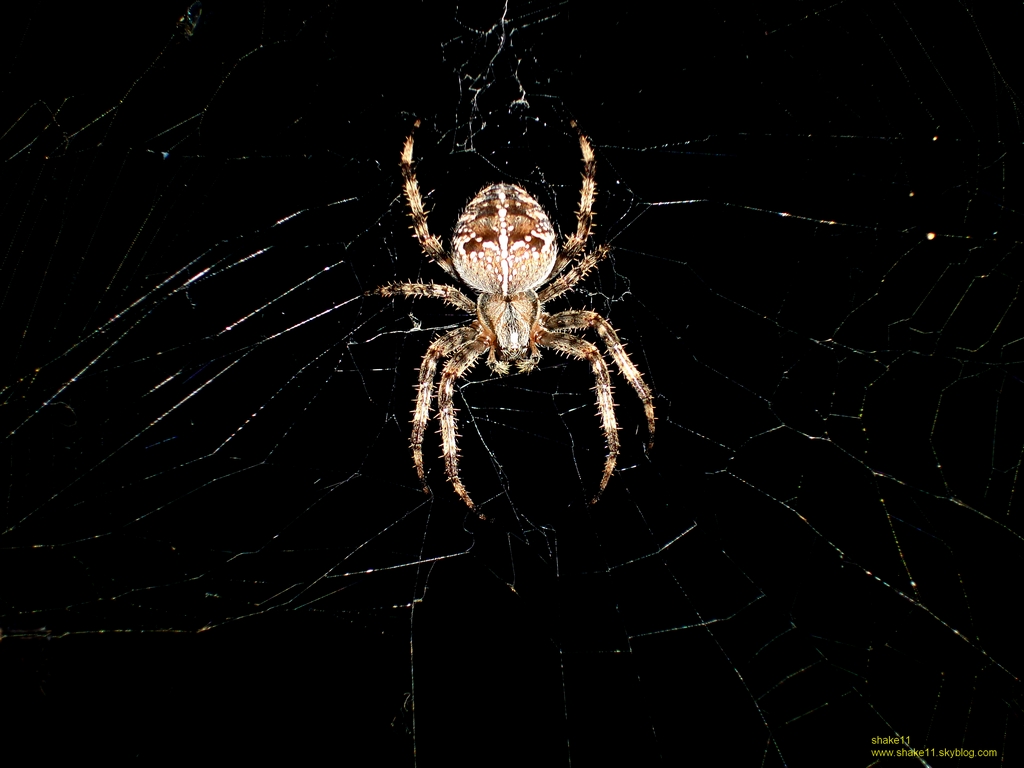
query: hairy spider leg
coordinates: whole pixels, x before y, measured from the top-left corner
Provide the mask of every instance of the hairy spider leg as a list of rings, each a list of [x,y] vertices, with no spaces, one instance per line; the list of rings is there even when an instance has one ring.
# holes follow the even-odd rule
[[[454,382],[463,376],[490,347],[486,342],[478,340],[457,349],[446,363],[442,372],[438,389],[438,418],[440,422],[443,454],[445,461],[447,475],[456,493],[470,509],[476,509],[460,478],[458,467],[459,456],[457,443],[456,410],[453,404]]]
[[[565,244],[554,265],[552,275],[557,274],[571,261],[583,254],[592,231],[593,215],[593,205],[596,194],[596,159],[592,148],[587,138],[581,132],[579,139],[584,165],[582,178],[580,206],[577,212],[577,231],[566,238]]]
[[[419,372],[411,442],[415,467],[425,493],[430,493],[426,480],[422,454],[422,445],[428,422],[433,394],[433,382],[439,360],[446,358],[465,348],[474,341],[478,334],[478,330],[471,326],[453,330],[435,339],[423,357]]]
[[[589,362],[596,380],[596,390],[598,408],[608,452],[600,485],[598,490],[591,503],[596,503],[605,489],[615,467],[620,446],[609,372],[600,350],[592,343],[584,339],[565,333],[542,331],[539,335],[538,341],[540,345]]]
[[[653,447],[655,424],[653,393],[644,380],[642,374],[629,357],[618,335],[608,321],[596,312],[585,310],[568,310],[543,317],[542,321],[547,328],[561,330],[582,330],[593,328],[598,334],[618,368],[619,372],[631,385],[644,406],[649,431],[648,450]]]
[[[418,183],[413,168],[413,153],[414,139],[411,133],[407,138],[402,151],[400,164],[404,181],[404,191],[410,210],[415,235],[425,255],[437,263],[452,276],[458,278],[450,254],[446,253],[441,241],[429,231],[426,211],[423,205]],[[417,119],[413,129],[421,124]]]
[[[597,247],[594,251],[576,264],[567,272],[551,282],[538,293],[538,299],[541,304],[551,300],[573,288],[579,282],[601,261],[609,255],[611,248],[605,244]]]
[[[406,282],[388,284],[366,292],[364,295],[379,295],[383,297],[405,296],[412,297],[422,296],[432,298],[438,298],[464,311],[475,314],[477,307],[476,303],[462,293],[455,287],[443,284],[429,283],[416,283]]]

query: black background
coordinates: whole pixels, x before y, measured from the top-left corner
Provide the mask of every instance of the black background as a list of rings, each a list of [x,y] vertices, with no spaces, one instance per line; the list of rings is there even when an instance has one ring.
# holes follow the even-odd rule
[[[33,756],[330,758],[401,766],[538,760],[546,764],[872,765],[871,737],[901,735],[917,748],[995,750],[1005,766],[1021,759],[1020,646],[1014,631],[1020,591],[1021,354],[1018,173],[1020,133],[1019,9],[783,4],[755,13],[725,3],[597,13],[586,3],[358,8],[326,3],[210,3],[190,40],[174,26],[185,7],[22,6],[7,17],[1,145],[2,173],[5,518],[0,546],[0,655],[9,742]],[[408,236],[397,158],[415,120],[417,168],[436,234],[446,236],[462,204],[485,182],[514,181],[535,192],[564,232],[574,227],[580,167],[574,120],[598,151],[597,239],[615,246],[614,256],[555,308],[591,306],[613,321],[657,395],[657,445],[646,454],[642,410],[622,380],[615,387],[624,453],[603,500],[590,507],[604,452],[586,366],[548,354],[537,373],[498,380],[480,365],[460,388],[464,481],[490,520],[469,515],[444,480],[436,434],[426,447],[432,497],[419,490],[407,445],[415,369],[432,336],[466,320],[439,302],[366,299],[362,292],[392,280],[444,280]],[[927,756],[929,764],[991,763]]]

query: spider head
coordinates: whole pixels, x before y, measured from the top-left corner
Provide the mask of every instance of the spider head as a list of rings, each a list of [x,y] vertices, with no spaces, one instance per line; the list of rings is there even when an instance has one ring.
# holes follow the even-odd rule
[[[539,355],[533,336],[541,312],[540,303],[535,292],[531,290],[511,296],[483,292],[478,299],[478,320],[483,326],[491,351],[488,361],[492,369],[500,375],[508,372],[510,363],[515,363],[521,372],[533,368]]]

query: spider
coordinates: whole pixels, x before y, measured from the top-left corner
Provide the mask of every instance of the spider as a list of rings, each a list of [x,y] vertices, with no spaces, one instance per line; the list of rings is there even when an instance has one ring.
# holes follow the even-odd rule
[[[445,360],[437,389],[438,415],[446,473],[457,495],[471,510],[476,508],[460,477],[455,409],[453,403],[454,386],[484,354],[493,373],[507,375],[512,364],[523,374],[536,368],[544,347],[590,363],[596,382],[597,404],[608,452],[600,485],[591,503],[597,503],[613,472],[620,447],[608,366],[598,346],[571,333],[594,329],[620,371],[645,406],[651,448],[655,424],[652,393],[609,322],[595,311],[569,310],[547,315],[544,304],[575,287],[611,250],[604,244],[585,254],[592,229],[596,160],[589,140],[579,134],[584,166],[576,232],[566,237],[562,246],[550,219],[536,199],[517,184],[490,184],[469,201],[456,222],[450,251],[428,229],[427,216],[413,167],[413,134],[406,137],[400,162],[413,231],[425,256],[478,294],[475,301],[448,284],[400,282],[378,287],[365,295],[435,297],[476,316],[472,323],[434,338],[420,365],[411,438],[414,465],[425,492],[429,494],[421,451],[434,393],[433,384],[440,361]]]

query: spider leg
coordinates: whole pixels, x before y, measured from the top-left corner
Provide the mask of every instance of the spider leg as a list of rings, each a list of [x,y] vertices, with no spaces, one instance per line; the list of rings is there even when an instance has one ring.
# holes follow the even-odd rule
[[[620,446],[609,372],[600,350],[591,342],[565,333],[543,331],[538,332],[538,344],[589,362],[596,380],[597,405],[608,451],[603,474],[599,488],[591,503],[596,503],[605,489],[614,470]]]
[[[453,354],[467,345],[477,336],[478,332],[474,327],[469,326],[453,330],[435,339],[424,356],[419,371],[419,379],[411,440],[414,463],[425,493],[430,493],[426,482],[422,454],[422,445],[428,421],[433,391],[433,380],[435,376],[438,361]]]
[[[592,148],[588,140],[584,135],[580,134],[579,139],[583,158],[584,168],[582,175],[581,198],[577,213],[578,225],[576,233],[566,238],[566,242],[554,266],[554,273],[558,273],[568,262],[579,257],[583,253],[592,230],[593,216],[592,210],[596,191],[595,175],[596,171],[596,159]]]
[[[452,276],[458,277],[450,258],[445,252],[441,240],[429,232],[427,220],[427,213],[424,208],[417,180],[412,166],[413,158],[413,137],[411,133],[406,139],[401,156],[401,168],[404,181],[404,191],[410,210],[415,235],[423,251],[428,258],[436,262]],[[421,124],[417,119],[414,129]]]
[[[569,310],[544,317],[541,321],[546,328],[562,330],[581,330],[592,328],[596,330],[623,377],[628,381],[644,405],[649,431],[648,449],[652,448],[655,429],[655,422],[652,390],[643,379],[642,375],[627,354],[619,337],[609,322],[596,312],[584,310]]]
[[[470,509],[475,509],[474,505],[461,481],[458,468],[458,459],[456,412],[453,403],[454,382],[462,377],[489,348],[488,344],[480,339],[460,346],[446,363],[442,372],[438,389],[438,418],[440,422],[443,455],[445,459],[447,476],[457,494]]]
[[[610,253],[610,246],[602,245],[597,247],[594,251],[576,264],[567,272],[549,283],[538,294],[538,299],[542,304],[562,294],[571,289],[579,282],[601,261]]]
[[[415,297],[422,296],[441,299],[454,306],[469,313],[476,313],[477,309],[476,303],[452,286],[432,283],[393,283],[368,291],[365,295],[379,295],[384,297],[403,296]]]

